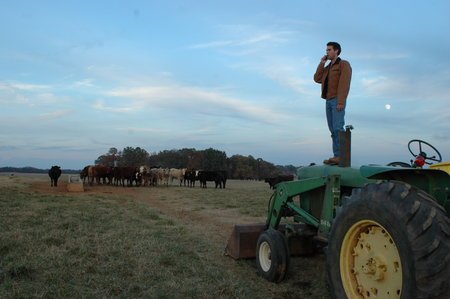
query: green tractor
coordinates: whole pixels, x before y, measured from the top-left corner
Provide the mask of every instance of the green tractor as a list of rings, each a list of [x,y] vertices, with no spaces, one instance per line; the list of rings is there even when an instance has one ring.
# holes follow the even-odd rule
[[[270,282],[280,282],[285,278],[291,254],[308,253],[321,245],[326,254],[327,272],[331,294],[337,298],[450,298],[450,175],[445,170],[415,167],[381,166],[372,165],[355,168],[344,165],[337,166],[313,165],[298,169],[298,180],[278,183],[269,203],[266,223],[262,225],[236,225],[227,245],[226,254],[236,258],[255,257],[259,274]],[[425,162],[437,162],[435,158],[425,155]]]

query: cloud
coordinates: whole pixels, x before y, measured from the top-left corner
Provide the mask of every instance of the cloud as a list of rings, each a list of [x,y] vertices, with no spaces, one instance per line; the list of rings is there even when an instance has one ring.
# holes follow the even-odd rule
[[[234,64],[230,67],[234,69],[243,70],[257,73],[258,76],[263,76],[294,92],[304,96],[317,96],[318,92],[317,86],[313,82],[312,75],[314,71],[308,58],[306,57],[301,58],[297,57],[293,58],[289,57],[267,57],[263,61],[240,63]]]
[[[8,145],[4,146],[6,145],[0,145],[0,151],[15,151],[20,149],[20,147]]]
[[[48,85],[32,84],[16,82],[0,82],[0,90],[19,91],[31,91],[47,89],[51,88],[52,87]]]
[[[188,48],[193,49],[200,49],[211,48],[222,47],[235,44],[235,42],[231,40],[225,40],[221,41],[215,41],[204,43],[197,44],[189,46],[188,47]]]
[[[39,115],[36,119],[40,121],[51,120],[61,118],[73,113],[73,110],[71,109],[67,110],[58,110],[46,113],[43,113]]]
[[[269,67],[262,70],[265,76],[272,80],[277,82],[281,85],[287,87],[292,90],[299,94],[304,95],[312,96],[317,94],[317,92],[314,93],[310,91],[309,87],[311,86],[311,79],[305,80],[293,74],[294,70],[287,69],[282,67],[272,66],[274,67]]]
[[[94,80],[92,79],[86,78],[88,79],[79,80],[81,81],[77,81],[73,84],[77,87],[91,87],[95,86],[93,84]]]
[[[274,123],[283,119],[285,117],[270,107],[265,107],[260,103],[255,103],[225,95],[221,93],[190,86],[170,85],[162,86],[148,86],[114,90],[106,93],[107,96],[122,98],[132,101],[131,107],[141,107],[143,106],[177,111],[181,111],[186,114],[202,114],[229,117],[235,117],[249,119],[265,123]],[[96,108],[108,108],[97,103]]]
[[[380,76],[372,78],[361,78],[361,84],[366,94],[374,96],[384,95],[388,95],[390,96],[394,95],[401,94],[406,90],[408,86],[400,80],[398,80],[384,76]]]
[[[289,31],[273,31],[267,30],[262,32],[259,30],[252,28],[245,28],[246,31],[238,30],[231,33],[233,37],[229,39],[218,40],[202,43],[191,45],[186,48],[191,49],[202,49],[215,48],[225,50],[228,55],[243,55],[251,53],[259,49],[276,46],[287,42],[291,39],[289,37],[295,32]]]
[[[138,110],[139,108],[139,106],[135,105],[128,105],[124,107],[120,107],[108,106],[104,103],[106,101],[102,100],[97,100],[92,106],[93,109],[95,109],[103,111],[118,113],[130,113]]]
[[[119,131],[123,131],[129,133],[139,132],[140,133],[166,133],[169,131],[165,129],[154,128],[142,127],[127,127],[125,128],[118,128]]]
[[[373,61],[388,60],[399,60],[406,59],[411,57],[411,54],[403,53],[360,53],[354,52],[349,54],[353,59],[357,59]]]
[[[63,97],[58,97],[53,94],[54,87],[49,85],[33,84],[18,82],[9,82],[5,81],[0,83],[0,102],[4,103],[13,104],[27,105],[33,107],[38,105],[42,105],[51,104],[64,101],[67,98]]]

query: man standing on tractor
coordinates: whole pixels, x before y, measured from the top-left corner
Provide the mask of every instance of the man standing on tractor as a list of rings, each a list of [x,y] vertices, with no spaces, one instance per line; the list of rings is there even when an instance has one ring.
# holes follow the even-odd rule
[[[330,158],[323,161],[324,164],[334,165],[339,164],[340,157],[339,138],[339,131],[344,131],[345,119],[344,121],[346,102],[350,87],[352,70],[349,62],[338,57],[341,52],[341,47],[339,43],[335,42],[327,42],[326,55],[322,57],[314,75],[314,81],[321,84],[321,97],[326,100],[326,114],[328,126],[331,133],[333,153],[333,157]],[[326,60],[330,60],[329,64],[325,66]]]

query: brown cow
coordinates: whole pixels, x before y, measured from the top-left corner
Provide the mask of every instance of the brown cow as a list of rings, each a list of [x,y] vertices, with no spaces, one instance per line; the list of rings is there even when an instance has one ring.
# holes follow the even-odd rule
[[[83,181],[83,185],[86,181],[86,178],[88,178],[88,170],[91,165],[88,165],[87,167],[86,165],[80,173],[80,179],[84,180]]]
[[[112,167],[105,166],[101,165],[97,165],[93,166],[92,165],[88,167],[88,180],[90,185],[92,185],[95,179],[97,184],[101,183],[106,184],[106,183],[111,184],[113,176],[113,171]],[[105,181],[108,180],[108,182]]]
[[[141,173],[139,172],[139,168],[135,167],[114,167],[113,172],[114,181],[114,185],[117,185],[122,184],[123,187],[125,187],[125,181],[127,182],[127,186],[132,186],[135,181],[137,186],[140,185],[141,179]]]

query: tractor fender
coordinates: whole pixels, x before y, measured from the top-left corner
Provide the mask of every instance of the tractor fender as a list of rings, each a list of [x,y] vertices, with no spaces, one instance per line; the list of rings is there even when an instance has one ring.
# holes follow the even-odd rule
[[[414,186],[433,196],[439,204],[443,206],[447,212],[447,215],[450,215],[450,176],[446,171],[435,169],[405,168],[381,166],[373,166],[360,166],[360,172],[363,177],[373,180],[379,180],[400,181]]]

